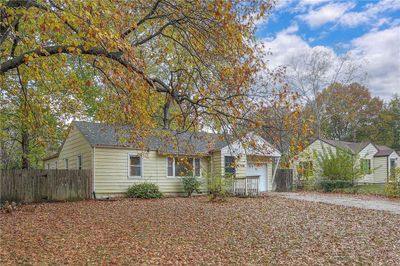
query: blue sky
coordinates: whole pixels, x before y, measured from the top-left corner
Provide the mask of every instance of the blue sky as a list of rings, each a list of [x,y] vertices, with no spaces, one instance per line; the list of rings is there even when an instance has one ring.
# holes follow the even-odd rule
[[[258,22],[257,36],[273,54],[270,59],[272,67],[279,65],[285,65],[290,57],[301,51],[317,49],[325,49],[338,57],[344,54],[350,55],[353,60],[363,66],[363,71],[367,72],[367,78],[363,79],[362,83],[369,87],[373,95],[387,100],[395,93],[400,93],[400,0],[355,0],[351,1],[313,0],[280,0],[268,17]]]

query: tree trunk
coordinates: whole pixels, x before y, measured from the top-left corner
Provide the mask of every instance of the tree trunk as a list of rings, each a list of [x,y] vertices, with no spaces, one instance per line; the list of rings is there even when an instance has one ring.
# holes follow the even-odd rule
[[[29,133],[25,130],[27,129],[22,129],[22,139],[21,143],[22,153],[22,169],[28,169],[30,168],[29,153]]]
[[[163,112],[163,128],[165,129],[169,129],[170,125],[169,111],[171,103],[171,101],[170,97],[168,97],[165,104],[164,103]]]

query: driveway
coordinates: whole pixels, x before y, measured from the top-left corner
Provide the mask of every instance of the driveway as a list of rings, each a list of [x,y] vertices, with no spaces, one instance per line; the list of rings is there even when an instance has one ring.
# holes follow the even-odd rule
[[[393,201],[381,199],[373,197],[359,197],[351,195],[337,194],[306,193],[279,193],[278,195],[286,198],[293,199],[324,203],[358,208],[367,209],[386,211],[400,215],[400,201]]]

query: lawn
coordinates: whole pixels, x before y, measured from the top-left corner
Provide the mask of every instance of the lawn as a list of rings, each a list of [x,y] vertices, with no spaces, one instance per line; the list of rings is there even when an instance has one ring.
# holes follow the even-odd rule
[[[162,264],[179,264],[202,265],[210,264],[251,265],[259,264],[288,265],[333,264],[337,265],[360,264],[373,264],[398,265],[400,261],[400,215],[376,211],[348,208],[332,205],[286,199],[274,196],[257,198],[232,198],[224,203],[210,203],[206,197],[188,198],[170,198],[154,200],[87,201],[67,203],[56,203],[25,206],[13,214],[0,213],[1,242],[0,247],[0,264],[71,264],[75,265],[120,264],[143,264],[147,265]]]

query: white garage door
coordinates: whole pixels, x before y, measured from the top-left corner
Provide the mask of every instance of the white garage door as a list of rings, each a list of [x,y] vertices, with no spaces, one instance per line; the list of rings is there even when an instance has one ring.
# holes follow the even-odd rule
[[[267,166],[266,164],[256,165],[252,164],[248,164],[247,167],[247,171],[246,175],[249,176],[260,176],[259,187],[259,189],[262,193],[263,192],[267,191]]]

